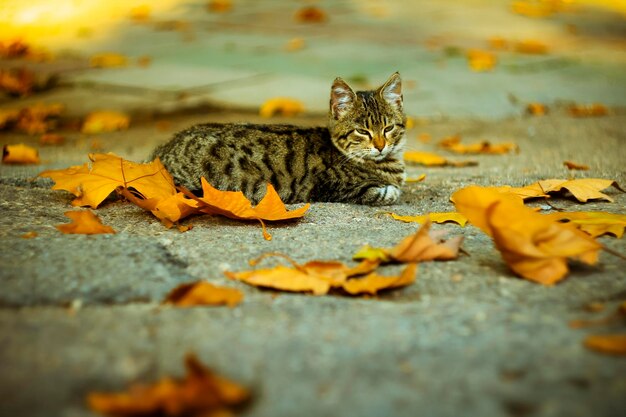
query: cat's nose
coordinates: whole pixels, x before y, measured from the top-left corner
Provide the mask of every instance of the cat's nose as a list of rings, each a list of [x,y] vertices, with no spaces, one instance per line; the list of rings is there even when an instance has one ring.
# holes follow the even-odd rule
[[[379,136],[375,136],[373,140],[373,146],[381,153],[385,146],[385,139]]]

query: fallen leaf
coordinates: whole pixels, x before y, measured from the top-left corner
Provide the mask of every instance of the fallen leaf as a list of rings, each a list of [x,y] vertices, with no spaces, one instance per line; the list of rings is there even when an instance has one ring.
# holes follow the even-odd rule
[[[509,49],[509,41],[501,37],[495,36],[494,37],[490,37],[488,40],[489,47],[492,49],[499,50],[504,50]]]
[[[43,134],[53,129],[56,124],[56,118],[61,115],[65,108],[64,104],[56,103],[39,103],[20,109],[18,118],[15,127],[15,129],[31,135],[38,134]]]
[[[0,130],[5,128],[17,121],[20,114],[20,110],[16,109],[0,109]]]
[[[354,279],[350,279],[343,284],[342,288],[351,295],[366,294],[376,295],[379,291],[406,286],[412,284],[415,280],[417,265],[416,263],[410,263],[402,272],[399,276],[394,277],[386,276],[382,276],[374,272],[362,278]]]
[[[626,317],[626,302],[623,302],[615,311],[601,318],[572,320],[568,324],[570,328],[576,328],[574,329],[602,326],[607,326],[616,323],[623,322]],[[604,304],[600,303],[590,303],[589,305],[585,306],[587,311],[596,312],[604,310]]]
[[[5,145],[3,148],[2,162],[5,164],[39,164],[40,160],[38,154],[38,150],[34,148],[24,144],[17,144],[15,145]]]
[[[114,229],[109,226],[103,225],[99,217],[89,210],[83,210],[79,211],[68,211],[64,213],[66,217],[70,218],[72,222],[68,224],[63,224],[55,226],[60,231],[65,234],[102,234],[115,233]]]
[[[626,224],[626,215],[603,212],[557,212],[544,215],[556,221],[567,221],[574,225],[579,229],[593,237],[598,237],[607,234],[612,234],[618,238],[622,238]]]
[[[152,63],[152,57],[147,55],[145,55],[137,58],[137,65],[141,67],[149,67]]]
[[[321,9],[317,7],[312,6],[308,7],[305,7],[298,10],[295,15],[295,19],[300,22],[307,23],[324,23],[327,19],[327,14]]]
[[[183,233],[193,229],[193,224],[188,224],[190,225],[178,225],[177,228],[181,233]]]
[[[589,349],[600,353],[612,355],[618,355],[622,356],[626,355],[626,334],[600,334],[598,335],[589,335],[584,341],[584,345]]]
[[[556,12],[556,8],[553,2],[543,1],[513,1],[511,4],[511,9],[514,13],[533,18],[541,18],[549,16]]]
[[[225,273],[228,278],[238,280],[256,286],[264,287],[293,292],[311,292],[315,295],[322,295],[327,294],[331,287],[331,281],[319,277],[310,275],[301,270],[280,265],[271,269],[263,269],[233,273],[227,270]]]
[[[397,245],[393,248],[388,249],[376,248],[366,246],[360,249],[352,258],[356,260],[361,260],[378,261],[382,263],[396,262],[401,263],[412,263],[435,260],[449,260],[457,258],[463,238],[462,236],[458,236],[443,242],[436,234],[429,234],[431,223],[428,219],[416,233],[405,238]]]
[[[243,299],[243,293],[239,290],[234,288],[222,287],[217,286],[205,281],[198,281],[190,283],[182,284],[173,289],[165,298],[164,303],[168,303],[180,307],[185,307],[203,305],[211,305],[215,306],[222,305],[226,305],[233,307],[240,303]]]
[[[20,237],[26,239],[34,238],[38,236],[38,233],[33,231],[29,231],[31,232],[27,232],[21,235]]]
[[[121,189],[120,192],[126,199],[147,211],[149,211],[163,223],[167,228],[171,228],[178,221],[193,214],[200,213],[196,207],[191,205],[193,201],[185,197],[185,194],[181,192],[173,192],[169,195],[155,197],[151,198],[143,199],[135,195],[127,189]],[[191,229],[181,229],[182,225],[178,227],[181,232]],[[170,186],[174,187],[173,182]]]
[[[89,114],[85,119],[80,132],[87,134],[94,134],[104,132],[109,132],[113,131],[124,130],[128,128],[130,123],[130,118],[126,114],[115,111],[97,111]]]
[[[221,416],[230,415],[233,408],[246,402],[251,397],[248,390],[233,382],[215,374],[207,368],[192,354],[188,354],[185,359],[187,374],[183,379],[176,379],[169,377],[165,377],[151,385],[136,384],[131,386],[127,392],[115,393],[108,393],[94,392],[88,395],[87,402],[91,410],[102,414],[122,416],[154,416],[158,415],[175,417],[188,416]]]
[[[394,213],[389,213],[393,219],[401,221],[407,223],[413,223],[411,222],[422,224],[429,220],[433,223],[437,223],[440,224],[450,222],[456,223],[462,227],[467,223],[467,218],[461,214],[457,212],[443,212],[439,213],[435,212],[433,213],[429,213],[425,215],[411,216],[401,216]]]
[[[19,39],[13,40],[0,42],[0,57],[6,59],[10,59],[23,57],[27,56],[30,50],[30,46],[26,43]]]
[[[147,4],[143,4],[132,8],[130,12],[130,18],[136,22],[145,22],[150,20],[151,11],[151,7]]]
[[[415,120],[413,117],[409,116],[406,117],[405,127],[407,130],[412,129],[415,127]]]
[[[474,161],[451,161],[439,155],[432,153],[427,152],[409,151],[404,152],[404,161],[408,163],[424,165],[425,166],[451,166],[455,167],[474,166],[479,164]]]
[[[229,12],[232,8],[232,0],[210,0],[207,5],[207,7],[210,12],[219,13]]]
[[[515,143],[507,142],[496,144],[492,144],[488,141],[482,141],[466,145],[460,143],[461,139],[458,135],[452,137],[446,138],[439,142],[439,146],[452,152],[463,154],[501,154],[508,153],[512,151],[518,151],[518,147]]]
[[[0,90],[9,94],[21,96],[29,95],[33,90],[35,86],[35,74],[30,70],[26,68],[14,68],[12,69],[0,69]]]
[[[415,183],[424,181],[426,177],[426,174],[422,174],[415,178],[408,178],[404,181],[407,183]]]
[[[529,185],[521,187],[502,186],[494,187],[485,187],[511,196],[519,198],[523,201],[527,199],[538,198],[549,198],[550,196],[544,192],[539,183],[534,183]]]
[[[300,50],[304,48],[306,44],[305,43],[304,39],[300,38],[293,38],[288,41],[285,45],[285,50],[289,52],[292,52]]]
[[[510,268],[519,276],[546,285],[551,285],[563,279],[568,271],[567,258],[575,258],[587,264],[597,263],[598,251],[603,247],[592,238],[570,225],[559,223],[524,206],[519,199],[492,189],[472,186],[454,192],[452,197],[457,210],[466,216],[470,222],[493,238],[495,245]]]
[[[515,48],[517,52],[528,54],[548,54],[548,48],[546,44],[542,42],[537,40],[527,39],[516,43]]]
[[[257,220],[261,222],[265,238],[271,241],[271,237],[266,231],[263,221],[277,221],[293,219],[302,217],[310,207],[308,203],[302,207],[289,211],[287,209],[272,185],[268,183],[266,194],[256,206],[252,207],[251,202],[239,191],[221,191],[215,188],[208,183],[205,178],[201,178],[203,193],[203,197],[197,197],[185,189],[185,194],[197,203],[193,206],[201,212],[208,214],[216,214],[239,220]]]
[[[146,199],[155,198],[166,198],[176,193],[172,177],[158,159],[150,163],[140,164],[124,160],[119,156],[112,154],[89,154],[91,164],[87,163],[81,166],[75,166],[60,170],[48,170],[41,172],[38,176],[51,178],[56,184],[51,189],[68,191],[78,197],[71,202],[75,206],[88,206],[95,208],[112,192],[117,188],[133,189]]]
[[[124,55],[117,53],[102,53],[93,55],[90,59],[90,63],[91,67],[100,68],[111,68],[124,67],[128,65],[128,57]]]
[[[471,49],[467,51],[467,56],[469,68],[474,71],[479,72],[491,71],[495,66],[497,62],[497,58],[492,52],[475,49]]]
[[[50,145],[60,145],[64,143],[65,139],[65,137],[61,135],[53,133],[46,133],[48,134],[43,134],[40,138],[39,142],[40,144],[45,146]]]
[[[526,108],[526,112],[529,114],[536,116],[543,116],[547,114],[548,112],[548,108],[546,105],[539,103],[529,103]]]
[[[304,112],[304,106],[300,101],[289,98],[279,97],[270,99],[264,102],[260,109],[260,117],[270,118],[276,115],[281,115],[287,117],[292,117]]]
[[[589,170],[590,168],[588,165],[576,163],[571,161],[564,161],[563,165],[569,169],[570,170]]]
[[[610,197],[600,191],[612,186],[623,192],[625,191],[613,180],[589,178],[584,178],[580,179],[567,180],[559,179],[552,179],[539,181],[538,184],[545,193],[558,192],[564,189],[568,190],[579,202],[587,202],[588,200],[599,199],[605,200],[611,202],[615,201]]]
[[[593,117],[604,116],[608,115],[608,109],[604,105],[597,103],[593,103],[595,104],[585,105],[577,104],[571,105],[568,109],[569,114],[575,117]]]
[[[420,133],[418,136],[418,140],[422,143],[427,143],[431,142],[432,138],[432,136],[428,133]]]

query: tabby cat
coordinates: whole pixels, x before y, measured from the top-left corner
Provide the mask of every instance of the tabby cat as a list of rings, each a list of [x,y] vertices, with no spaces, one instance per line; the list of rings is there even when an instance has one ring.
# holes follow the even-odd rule
[[[340,77],[335,80],[331,89],[329,127],[301,127],[290,125],[258,124],[200,124],[178,133],[168,142],[155,149],[152,158],[159,157],[177,183],[193,190],[200,190],[200,178],[204,176],[210,184],[220,190],[241,191],[255,204],[264,196],[268,182],[273,185],[284,202],[293,203],[313,201],[342,202],[373,205],[386,205],[395,203],[398,199],[405,176],[402,154],[404,145],[405,121],[400,75],[396,72],[377,90],[355,92]]]

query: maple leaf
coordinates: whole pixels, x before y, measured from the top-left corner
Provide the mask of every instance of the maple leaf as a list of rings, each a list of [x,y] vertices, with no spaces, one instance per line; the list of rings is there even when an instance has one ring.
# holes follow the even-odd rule
[[[526,207],[517,199],[492,189],[473,186],[454,192],[453,200],[457,210],[466,216],[470,222],[492,237],[495,245],[510,268],[521,277],[546,285],[551,285],[563,279],[568,271],[566,258],[575,258],[592,265],[597,262],[598,251],[602,248],[594,239],[570,225],[559,223]]]
[[[558,212],[544,215],[558,221],[568,221],[584,232],[594,237],[598,237],[607,234],[612,234],[618,238],[622,238],[626,224],[626,215],[620,214],[615,214],[604,212]]]
[[[537,183],[545,193],[556,192],[566,188],[578,201],[583,202],[593,199],[602,199],[611,202],[615,201],[610,197],[600,192],[600,191],[612,186],[623,192],[625,191],[614,180],[587,178],[570,180],[556,179],[542,180]]]
[[[587,165],[581,164],[570,161],[564,161],[563,165],[568,169],[571,170],[588,170],[591,168]]]
[[[111,68],[124,67],[128,65],[128,58],[124,55],[116,53],[102,53],[91,56],[90,61],[90,66],[97,68]]]
[[[375,248],[368,246],[360,249],[352,258],[356,260],[361,260],[378,261],[382,263],[394,262],[405,263],[412,263],[435,260],[449,260],[457,258],[463,238],[462,236],[458,236],[445,241],[440,238],[440,234],[434,233],[429,234],[431,223],[429,218],[416,233],[405,238],[397,245],[393,248],[387,249]]]
[[[488,141],[482,141],[467,145],[461,144],[461,138],[458,136],[455,136],[446,138],[439,142],[439,146],[453,152],[463,154],[501,154],[508,153],[512,151],[518,151],[518,147],[515,143],[508,142],[496,144],[492,144]]]
[[[124,130],[128,128],[130,123],[130,119],[126,114],[115,111],[96,111],[98,112],[93,112],[88,115],[82,125],[81,132],[87,134],[94,134],[104,132],[109,132],[113,131]]]
[[[65,234],[104,234],[115,233],[114,229],[109,226],[103,225],[99,217],[89,210],[83,210],[81,211],[68,211],[64,213],[66,217],[70,218],[72,222],[68,224],[57,225],[56,228]]]
[[[302,207],[289,211],[287,209],[272,185],[268,183],[266,194],[256,206],[252,207],[251,202],[239,191],[220,191],[209,184],[204,177],[201,180],[203,192],[203,197],[197,197],[187,190],[183,190],[185,194],[196,202],[195,206],[200,212],[208,214],[216,214],[239,220],[258,220],[262,224],[265,240],[271,240],[271,236],[267,232],[263,221],[275,221],[288,220],[302,217],[310,207],[308,203]]]
[[[278,115],[289,117],[295,116],[303,112],[304,108],[303,104],[299,101],[291,98],[278,97],[267,100],[263,103],[260,109],[259,113],[261,117],[269,118]]]
[[[146,199],[162,197],[167,197],[176,193],[172,177],[158,159],[150,163],[140,164],[127,161],[116,155],[110,154],[89,154],[89,159],[93,162],[60,170],[48,170],[41,172],[38,176],[51,178],[56,184],[51,189],[68,191],[78,197],[71,203],[75,206],[89,206],[95,209],[112,192],[119,187],[128,189],[132,188],[142,195]]]
[[[40,160],[38,154],[38,150],[32,147],[28,146],[24,144],[18,144],[14,145],[7,145],[3,146],[2,161],[5,164],[39,164]]]
[[[243,299],[243,294],[240,290],[233,288],[219,287],[205,281],[199,281],[195,282],[182,284],[173,289],[166,297],[164,303],[172,304],[181,307],[185,307],[203,305],[226,305],[233,307],[240,303]]]
[[[409,223],[413,222],[422,224],[429,220],[434,223],[442,223],[451,222],[456,223],[462,227],[467,223],[467,218],[461,214],[457,212],[443,212],[441,213],[429,213],[424,215],[412,216],[401,216],[394,213],[388,213],[393,219]]]
[[[418,164],[426,166],[452,166],[456,167],[473,166],[478,165],[478,163],[474,161],[451,161],[441,156],[434,153],[413,151],[406,151],[404,154],[404,161],[410,164]]]
[[[230,415],[231,409],[246,402],[250,397],[249,391],[236,383],[215,374],[207,368],[192,354],[188,354],[185,359],[187,374],[184,379],[176,379],[165,377],[151,385],[134,384],[126,392],[116,393],[107,393],[93,392],[88,395],[87,400],[89,407],[96,412],[109,415],[126,416],[147,416],[151,415],[182,416]]]
[[[494,53],[477,49],[471,49],[467,51],[467,56],[469,68],[474,71],[479,72],[491,71],[495,66],[497,62],[497,59]]]
[[[494,187],[483,187],[486,188],[493,189],[493,190],[519,198],[523,201],[527,199],[538,198],[549,198],[550,196],[544,192],[539,183],[534,183],[529,185],[521,187],[502,186]]]
[[[192,200],[186,198],[184,193],[180,192],[169,195],[145,199],[140,198],[135,195],[126,188],[123,188],[118,192],[131,202],[147,211],[149,211],[163,223],[167,228],[171,228],[178,221],[190,215],[200,213],[196,207],[191,206]],[[187,230],[181,230],[179,226],[179,230],[185,231]]]
[[[626,334],[600,334],[598,335],[590,335],[584,340],[584,344],[587,348],[603,354],[626,356]]]

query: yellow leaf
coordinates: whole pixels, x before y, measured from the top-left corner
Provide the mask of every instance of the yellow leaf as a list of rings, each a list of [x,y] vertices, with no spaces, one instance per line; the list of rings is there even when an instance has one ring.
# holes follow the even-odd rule
[[[469,68],[474,71],[479,72],[491,71],[495,66],[497,62],[497,58],[492,52],[476,49],[471,49],[467,51],[467,56]]]
[[[363,245],[353,256],[353,260],[362,260],[377,261],[383,263],[391,262],[391,258],[389,254],[387,249],[373,247],[369,245]]]
[[[424,181],[426,177],[426,174],[422,174],[415,178],[408,178],[404,181],[407,183],[415,183]]]
[[[462,227],[467,223],[467,218],[461,214],[457,212],[443,212],[441,213],[429,213],[425,215],[413,216],[401,216],[394,213],[389,213],[393,219],[408,223],[413,222],[422,224],[429,220],[434,223],[440,223],[452,222],[456,223]]]
[[[546,44],[542,42],[537,40],[528,39],[518,42],[515,46],[515,50],[518,52],[528,54],[547,54],[548,48]]]
[[[622,238],[626,224],[626,215],[620,214],[615,214],[604,212],[558,212],[545,215],[553,219],[559,221],[567,220],[581,230],[593,237],[598,237],[605,234],[612,234],[618,238]]]
[[[474,161],[463,161],[459,162],[451,161],[439,155],[433,153],[425,152],[412,151],[408,151],[404,153],[404,158],[405,162],[409,163],[418,164],[426,166],[452,166],[457,167],[470,166],[474,166],[478,163]]]
[[[602,334],[600,335],[590,335],[584,340],[584,344],[587,348],[603,354],[617,355],[626,356],[626,334]]]
[[[546,105],[539,103],[529,103],[526,109],[527,113],[536,116],[542,116],[547,114],[548,112],[548,108]]]
[[[543,189],[540,187],[539,183],[535,183],[522,187],[501,186],[495,187],[482,187],[484,188],[491,189],[498,192],[508,194],[512,196],[520,198],[522,201],[527,199],[536,198],[549,198],[550,196],[544,193]]]
[[[20,110],[16,109],[0,109],[0,129],[3,129],[11,124],[17,120],[20,114]]]
[[[300,101],[290,98],[279,97],[267,100],[260,108],[260,117],[270,118],[276,115],[280,115],[288,117],[292,117],[304,112],[304,106]]]
[[[240,290],[233,288],[215,286],[205,281],[191,282],[193,283],[182,284],[173,289],[166,297],[164,303],[174,304],[179,307],[184,307],[204,305],[226,305],[233,307],[240,303],[243,299],[243,294]]]
[[[235,407],[240,406],[248,400],[250,395],[248,390],[233,382],[215,374],[207,368],[192,354],[188,354],[185,359],[187,374],[183,379],[174,379],[166,376],[152,385],[134,384],[126,392],[116,393],[91,392],[86,399],[90,409],[101,414],[123,416],[154,416],[158,415],[167,416],[218,416],[231,415]]]
[[[151,12],[151,8],[148,4],[144,4],[132,8],[130,12],[130,18],[137,22],[147,22],[150,18]]]
[[[288,52],[292,52],[300,50],[304,48],[306,44],[303,38],[294,38],[292,39],[291,39],[286,43],[285,48]]]
[[[70,218],[72,222],[68,224],[57,225],[56,228],[66,234],[102,234],[115,233],[114,229],[109,226],[103,225],[99,217],[88,210],[83,210],[81,211],[68,211],[64,213],[66,217]]]
[[[549,16],[556,11],[555,5],[550,2],[546,1],[528,1],[523,0],[519,1],[513,1],[511,4],[511,8],[514,13],[522,15],[533,18],[541,18]]]
[[[600,192],[600,191],[612,186],[621,191],[625,191],[614,181],[605,179],[584,178],[582,179],[567,180],[559,179],[552,179],[539,181],[538,184],[545,193],[556,192],[566,188],[578,201],[583,202],[593,199],[602,199],[611,202],[615,201],[610,197]]]
[[[603,105],[599,103],[593,103],[595,104],[586,105],[576,104],[572,105],[568,108],[568,112],[575,117],[591,117],[606,116],[608,113],[608,109]]]
[[[82,125],[81,132],[87,134],[93,134],[128,129],[130,122],[130,118],[126,115],[120,112],[114,111],[98,111],[89,114],[86,118]]]
[[[588,264],[595,264],[601,246],[592,238],[570,225],[559,223],[524,206],[521,199],[491,189],[473,186],[454,192],[453,200],[457,210],[465,215],[468,220],[493,238],[496,247],[500,252],[504,260],[515,273],[527,279],[546,285],[551,285],[564,278],[568,271],[566,258],[576,258]]]
[[[446,138],[439,142],[439,146],[452,152],[463,154],[501,154],[508,153],[512,151],[518,151],[518,146],[511,142],[507,142],[496,144],[491,144],[488,140],[466,145],[460,143],[461,140],[459,136],[454,136],[452,137]]]
[[[327,294],[330,289],[331,285],[330,281],[319,277],[308,274],[300,270],[280,265],[271,269],[263,269],[233,273],[227,270],[225,273],[228,278],[242,281],[252,285],[276,289],[293,292],[311,292],[315,295],[322,295]]]
[[[124,55],[116,53],[102,53],[93,55],[90,59],[90,66],[98,68],[107,68],[124,67],[128,65],[128,58]]]
[[[377,295],[378,291],[406,286],[412,284],[415,280],[417,265],[416,263],[410,263],[399,276],[392,277],[379,275],[374,272],[362,278],[350,279],[343,284],[342,287],[345,291],[352,295],[365,294]]]
[[[588,165],[581,164],[570,161],[564,161],[563,165],[568,169],[571,170],[588,170],[590,169]]]
[[[18,144],[14,145],[5,145],[3,148],[2,162],[5,164],[39,164],[40,160],[38,154],[38,150],[32,147],[28,146],[24,144]]]

